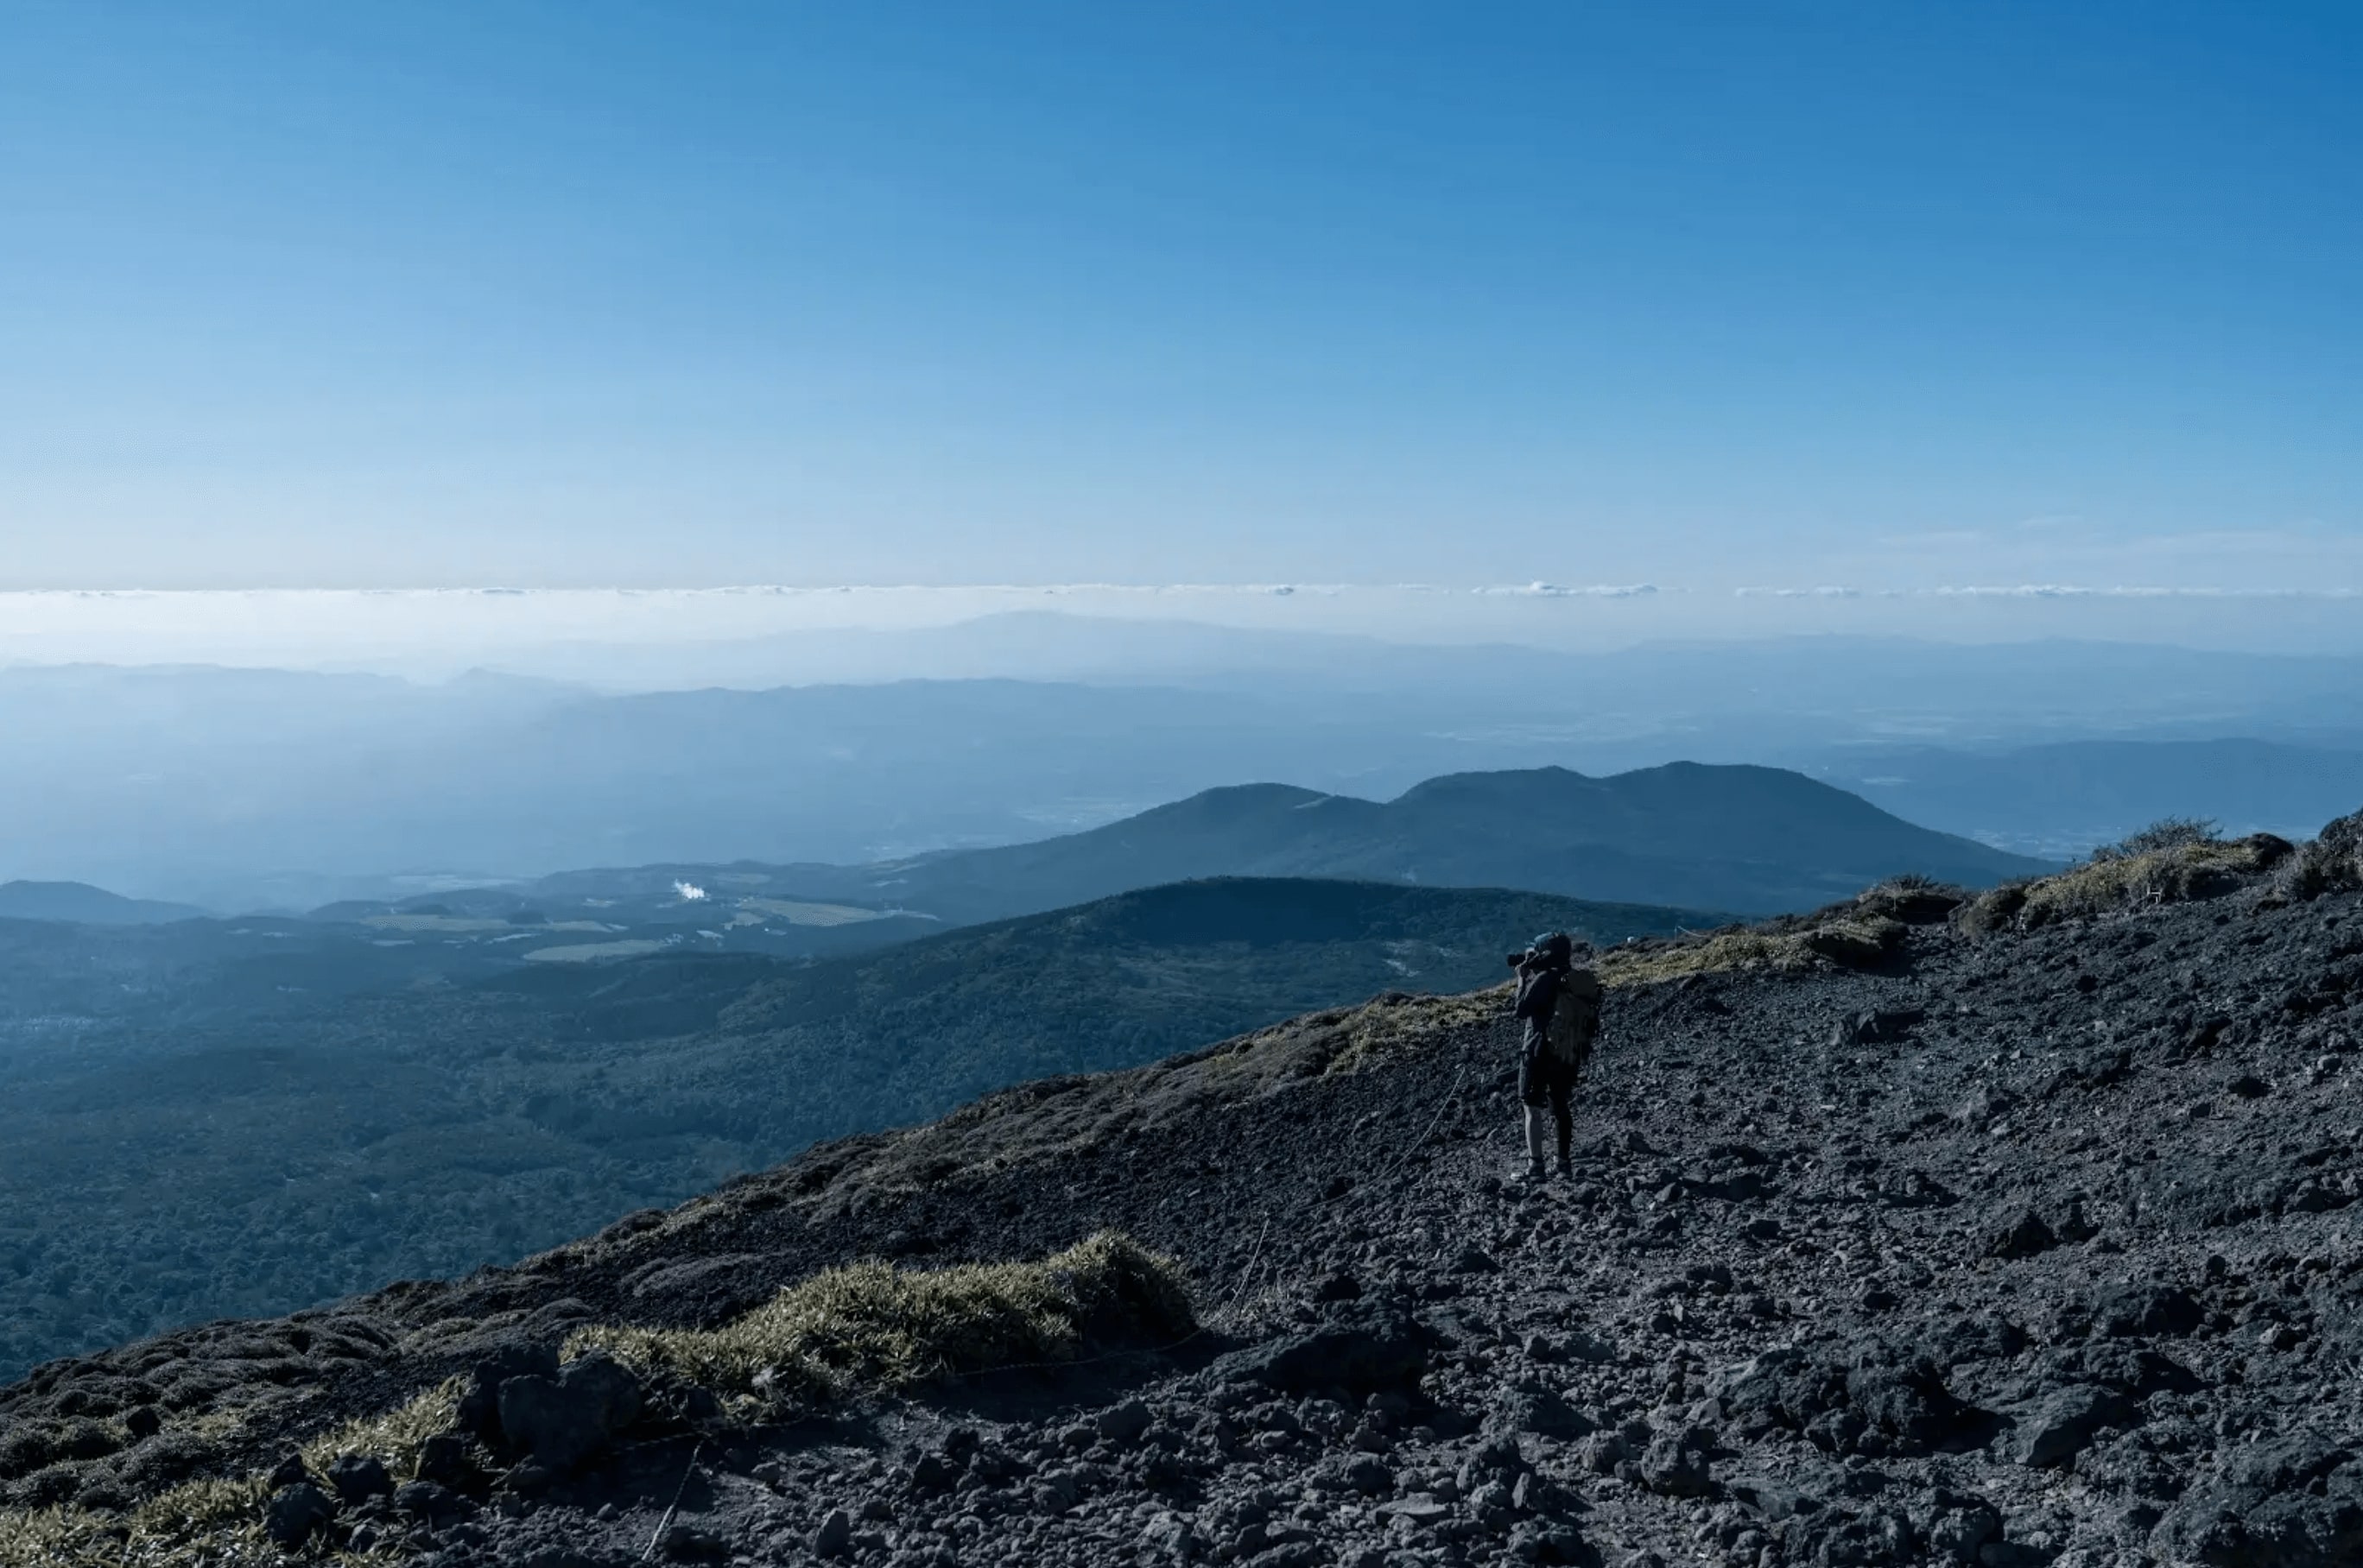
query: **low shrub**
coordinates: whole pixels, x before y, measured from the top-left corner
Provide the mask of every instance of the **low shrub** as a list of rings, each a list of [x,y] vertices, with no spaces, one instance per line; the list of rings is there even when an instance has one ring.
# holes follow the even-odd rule
[[[2092,861],[2113,860],[2223,842],[2218,823],[2213,819],[2170,816],[2159,820],[2117,842],[2096,848],[2090,857]]]
[[[1854,904],[1862,914],[1880,916],[1909,925],[1932,925],[1941,923],[1972,898],[1966,889],[1913,873],[1886,879],[1858,895]]]
[[[2311,899],[2331,893],[2363,889],[2363,811],[2336,819],[2325,825],[2315,839],[2302,845],[2282,864],[2276,879],[2278,891],[2287,897]]]

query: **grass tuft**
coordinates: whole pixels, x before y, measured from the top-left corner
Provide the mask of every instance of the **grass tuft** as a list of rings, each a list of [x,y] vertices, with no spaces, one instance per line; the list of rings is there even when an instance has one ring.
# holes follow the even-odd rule
[[[1115,1232],[1101,1232],[1075,1247],[1034,1263],[962,1265],[915,1272],[872,1261],[828,1270],[782,1290],[771,1301],[719,1329],[699,1331],[607,1326],[579,1331],[567,1343],[569,1357],[599,1349],[638,1369],[680,1376],[749,1408],[830,1400],[863,1392],[900,1390],[938,1378],[1015,1365],[1071,1360],[1096,1344],[1179,1338],[1195,1326],[1178,1265]]]
[[[268,1484],[260,1475],[236,1480],[200,1480],[181,1485],[142,1504],[126,1517],[71,1507],[0,1511],[0,1568],[258,1568],[288,1561],[261,1533],[261,1514]]]
[[[2303,845],[2275,871],[2278,890],[2283,898],[2309,899],[2363,888],[2363,812],[2334,820],[2312,841]]]
[[[1737,970],[1767,970],[1784,973],[1801,973],[1814,966],[1814,955],[1797,935],[1742,930],[1712,933],[1700,940],[1669,945],[1612,952],[1597,965],[1603,984],[1609,988],[1659,983],[1696,974]]]
[[[2219,824],[2213,819],[2170,816],[2159,820],[2113,844],[2102,845],[2094,850],[2089,859],[2098,862],[2222,843]]]
[[[1847,968],[1874,968],[1890,959],[1906,937],[1905,924],[1869,906],[1841,906],[1819,915],[1778,921],[1757,927],[1726,929],[1679,943],[1614,949],[1600,960],[1598,968],[1603,984],[1611,988],[1661,983],[1692,975],[1736,970],[1800,975],[1828,964]]]
[[[1339,1022],[1345,1042],[1329,1058],[1322,1072],[1325,1077],[1345,1076],[1370,1069],[1394,1058],[1431,1046],[1439,1032],[1491,1021],[1499,1015],[1503,987],[1460,996],[1408,998],[1395,1002],[1377,1001],[1353,1010]]]
[[[254,1473],[236,1479],[199,1479],[171,1488],[121,1514],[70,1506],[0,1511],[0,1568],[254,1568],[316,1559],[292,1557],[271,1543],[261,1530],[268,1478]],[[454,1377],[395,1409],[315,1437],[298,1451],[316,1475],[343,1454],[375,1454],[402,1480],[415,1479],[417,1457],[427,1438],[450,1429],[465,1384]],[[333,1559],[352,1563],[365,1560],[339,1552]]]
[[[428,1439],[453,1430],[468,1384],[455,1375],[395,1409],[355,1421],[310,1440],[298,1450],[307,1468],[321,1475],[339,1457],[373,1455],[383,1461],[397,1482],[416,1479],[418,1459]]]

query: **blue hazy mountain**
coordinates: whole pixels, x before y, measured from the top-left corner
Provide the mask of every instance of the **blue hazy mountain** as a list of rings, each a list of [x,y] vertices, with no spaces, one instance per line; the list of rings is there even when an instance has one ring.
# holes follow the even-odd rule
[[[1514,888],[1587,900],[1760,912],[1816,908],[1889,876],[1911,872],[1976,887],[2043,870],[2044,863],[1909,823],[1850,794],[1790,770],[1681,763],[1596,778],[1559,767],[1460,774],[1428,779],[1387,802],[1273,783],[1217,789],[1085,832],[1030,843],[849,867],[664,867],[552,878],[535,889],[551,900],[652,889],[683,878],[759,878],[771,892],[906,908],[953,922],[974,922],[1050,909],[1189,878],[1216,876],[1337,878],[1445,887]]]
[[[205,917],[209,911],[191,905],[157,900],[131,899],[81,882],[15,880],[0,884],[0,919],[114,925],[160,923]]]

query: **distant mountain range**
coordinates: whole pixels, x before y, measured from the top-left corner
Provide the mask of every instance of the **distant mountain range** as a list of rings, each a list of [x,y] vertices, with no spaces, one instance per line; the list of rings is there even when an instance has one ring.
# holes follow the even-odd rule
[[[745,679],[767,690],[609,690],[480,672],[428,686],[379,676],[195,668],[0,667],[0,877],[83,879],[131,894],[232,910],[295,911],[327,902],[540,877],[571,867],[677,862],[865,863],[1072,833],[1241,779],[1282,780],[1319,791],[1384,801],[1438,773],[1559,765],[1600,776],[1681,760],[1788,766],[1862,792],[1849,768],[1905,738],[1966,755],[2066,741],[2204,741],[2245,735],[2299,748],[2363,747],[2363,659],[2272,658],[2088,642],[1973,646],[1851,638],[1805,638],[1577,656],[1512,647],[1421,647],[1354,638],[1250,635],[1213,628],[1038,616],[1004,618],[923,638],[917,654],[871,657],[874,637],[815,634],[795,657],[710,664],[715,649],[618,649],[597,668],[642,684]],[[2048,799],[2041,774],[2021,774],[1989,812],[1923,816],[1915,801],[1871,793],[1877,803],[1946,832],[1997,830],[2011,849],[2091,825]],[[2217,789],[2205,813],[2249,821],[2271,787]],[[889,673],[1003,677],[879,680]]]
[[[917,911],[962,924],[1074,904],[1135,889],[1208,876],[1339,878],[1433,886],[1513,888],[1590,900],[1757,913],[1807,909],[1845,898],[1886,877],[1911,872],[1976,887],[2046,869],[2046,863],[1910,824],[1855,796],[1786,769],[1676,764],[1597,778],[1557,767],[1452,775],[1428,780],[1387,803],[1275,784],[1217,789],[1096,829],[1031,843],[851,867],[815,865],[668,866],[554,876],[520,891],[554,912],[600,900],[663,899],[682,884],[759,900],[793,897]]]
[[[77,882],[14,880],[0,884],[0,919],[47,921],[104,925],[160,923],[206,916],[207,911],[190,905],[128,898],[88,884]]]
[[[1140,889],[1210,877],[1323,878],[1438,887],[1511,889],[1599,901],[1752,914],[1815,908],[1902,872],[1978,887],[2046,869],[2045,862],[1911,824],[1847,792],[1784,769],[1680,763],[1595,778],[1559,767],[1449,775],[1426,780],[1387,802],[1273,783],[1215,789],[1088,831],[1026,843],[854,865],[682,862],[560,873],[527,883],[448,889],[395,900],[344,900],[313,911],[312,922],[369,925],[383,944],[480,943],[558,960],[629,957],[661,950],[746,951],[777,957],[826,956],[891,945],[943,929],[1074,905]],[[22,899],[16,917],[103,922],[186,918],[187,907],[140,904],[88,888]]]

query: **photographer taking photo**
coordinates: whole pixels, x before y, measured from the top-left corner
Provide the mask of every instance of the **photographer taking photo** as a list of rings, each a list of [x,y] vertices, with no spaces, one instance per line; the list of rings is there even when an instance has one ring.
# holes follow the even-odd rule
[[[1546,1112],[1556,1121],[1559,1176],[1570,1175],[1572,1130],[1571,1095],[1598,1033],[1602,990],[1595,972],[1576,959],[1590,956],[1590,945],[1576,944],[1566,933],[1538,935],[1527,949],[1506,958],[1518,976],[1514,1015],[1522,1021],[1522,1058],[1519,1083],[1528,1160],[1525,1175],[1531,1180],[1545,1180]]]

